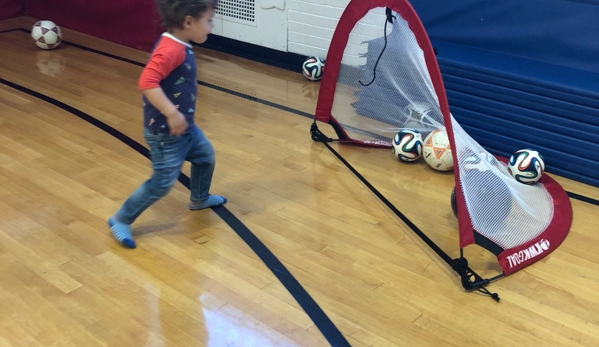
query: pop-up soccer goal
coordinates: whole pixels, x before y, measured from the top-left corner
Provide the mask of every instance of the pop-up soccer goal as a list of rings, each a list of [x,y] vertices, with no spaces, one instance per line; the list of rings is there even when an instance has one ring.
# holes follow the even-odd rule
[[[517,182],[508,172],[505,158],[493,156],[468,135],[451,114],[435,53],[423,25],[411,5],[405,0],[351,0],[338,22],[329,48],[311,132],[314,141],[349,143],[357,145],[391,148],[392,137],[402,128],[416,129],[425,135],[436,129],[444,130],[449,138],[453,156],[455,184],[454,197],[459,230],[460,259],[444,258],[459,275],[466,290],[480,290],[490,294],[484,287],[493,280],[506,276],[532,264],[555,250],[567,236],[572,220],[572,208],[567,194],[559,184],[546,174],[536,184],[528,185]],[[496,255],[503,273],[490,279],[483,279],[470,269],[461,250],[474,242]],[[318,128],[317,121],[331,125],[338,139],[327,138]]]

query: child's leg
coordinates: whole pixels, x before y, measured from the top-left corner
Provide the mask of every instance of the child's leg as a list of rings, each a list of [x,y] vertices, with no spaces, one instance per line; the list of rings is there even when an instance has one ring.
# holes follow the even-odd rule
[[[136,189],[114,216],[110,218],[108,222],[114,235],[115,239],[128,248],[136,248],[131,234],[130,225],[138,218],[140,214],[157,201],[168,194],[180,174],[180,170],[188,148],[191,143],[191,136],[185,135],[178,137],[163,135],[145,134],[147,142],[150,148],[153,170],[153,176]]]
[[[116,214],[118,221],[128,224],[132,224],[139,216],[145,210],[157,201],[169,193],[180,173],[180,167],[176,167],[154,170],[152,177],[139,186],[125,202]]]
[[[226,203],[226,198],[218,195],[210,195],[209,193],[215,165],[215,155],[213,147],[209,141],[198,127],[194,126],[191,132],[193,140],[193,144],[186,159],[192,163],[190,179],[191,196],[189,208],[193,210],[197,210]]]

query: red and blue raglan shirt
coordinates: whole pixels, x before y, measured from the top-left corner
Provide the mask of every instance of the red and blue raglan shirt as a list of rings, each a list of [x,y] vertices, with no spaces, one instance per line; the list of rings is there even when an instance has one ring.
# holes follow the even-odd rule
[[[197,70],[195,57],[191,45],[176,38],[165,32],[159,39],[152,52],[149,60],[140,77],[138,85],[141,90],[151,89],[161,87],[166,95],[186,118],[189,125],[194,124],[195,104],[197,93]],[[165,116],[143,96],[144,126],[154,133],[170,133]]]

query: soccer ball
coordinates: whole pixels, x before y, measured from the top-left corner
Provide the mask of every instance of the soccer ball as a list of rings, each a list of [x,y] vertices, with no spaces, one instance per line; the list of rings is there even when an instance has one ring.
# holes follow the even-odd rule
[[[515,152],[510,158],[508,164],[508,170],[510,173],[518,182],[526,184],[532,184],[538,181],[542,176],[545,170],[545,164],[543,158],[539,152],[531,149],[523,149]]]
[[[31,35],[34,40],[35,40],[35,44],[41,49],[50,50],[55,48],[59,46],[62,41],[62,36],[61,29],[56,24],[51,21],[46,20],[36,22],[32,28]]]
[[[418,160],[422,154],[422,146],[423,148],[422,137],[420,132],[414,129],[401,129],[395,136],[392,142],[392,150],[396,157],[401,161],[409,162]]]
[[[425,138],[423,152],[424,159],[431,168],[440,171],[449,171],[453,169],[453,161],[449,138],[445,132],[441,130],[434,130]]]
[[[310,56],[312,57],[307,58],[302,65],[302,70],[305,77],[312,81],[316,81],[321,79],[324,69],[325,61],[322,59],[314,56]]]

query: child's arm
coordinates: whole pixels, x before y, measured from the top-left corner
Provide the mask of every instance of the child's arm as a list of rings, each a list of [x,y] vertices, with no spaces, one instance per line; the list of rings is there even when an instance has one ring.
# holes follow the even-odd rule
[[[183,134],[187,129],[189,125],[185,117],[171,101],[166,95],[160,85],[160,82],[165,78],[178,66],[183,63],[185,56],[185,49],[181,49],[180,44],[173,41],[168,40],[161,42],[152,55],[149,62],[145,67],[139,79],[139,87],[144,95],[150,103],[160,111],[166,117],[169,128],[171,134],[177,136]]]
[[[160,110],[167,120],[171,135],[177,136],[182,134],[186,131],[188,124],[185,117],[168,98],[164,92],[160,87],[143,90],[142,93],[146,96],[147,100],[159,110]]]

